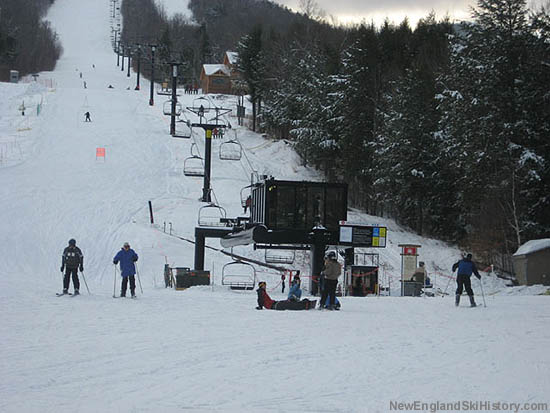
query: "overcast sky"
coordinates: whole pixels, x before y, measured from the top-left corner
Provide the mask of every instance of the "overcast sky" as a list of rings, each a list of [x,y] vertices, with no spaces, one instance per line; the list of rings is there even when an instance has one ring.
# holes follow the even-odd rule
[[[348,22],[359,22],[363,19],[368,22],[374,21],[377,26],[387,17],[396,23],[401,22],[405,16],[408,16],[411,24],[414,25],[418,19],[427,16],[431,10],[435,11],[437,19],[443,18],[447,13],[452,19],[461,20],[468,19],[470,16],[469,6],[476,4],[475,0],[470,1],[468,0],[315,0],[320,9],[324,10],[327,16],[333,16],[343,23]],[[275,0],[276,2],[286,6],[294,10],[299,11],[299,0]]]

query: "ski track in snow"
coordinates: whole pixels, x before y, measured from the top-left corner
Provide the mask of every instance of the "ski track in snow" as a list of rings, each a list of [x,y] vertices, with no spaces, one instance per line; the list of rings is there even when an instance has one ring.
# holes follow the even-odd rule
[[[205,266],[212,270],[215,286],[178,291],[164,289],[163,264],[193,267],[193,245],[163,233],[164,225],[178,236],[193,239],[202,190],[202,178],[185,177],[181,171],[193,140],[203,154],[203,132],[195,130],[192,141],[169,138],[169,119],[161,114],[166,97],[155,95],[155,107],[148,106],[148,81],[142,79],[141,91],[134,91],[135,73],[129,78],[116,65],[116,57],[109,46],[108,0],[91,2],[56,0],[48,16],[59,35],[65,51],[54,72],[40,74],[40,79],[53,79],[54,87],[43,88],[37,84],[0,85],[0,148],[5,150],[0,169],[1,250],[0,271],[0,338],[0,412],[168,412],[173,411],[388,412],[390,401],[454,402],[460,400],[523,402],[550,402],[549,297],[532,296],[545,290],[535,286],[506,289],[502,280],[483,274],[487,307],[455,309],[451,298],[343,297],[341,312],[311,311],[293,312],[255,311],[256,293],[231,292],[220,286],[220,272],[228,257],[207,249]],[[383,275],[392,278],[392,294],[399,293],[400,243],[422,244],[421,254],[437,287],[453,295],[454,283],[448,281],[449,270],[460,250],[407,232],[392,221],[351,211],[348,219],[380,223],[389,227],[388,247],[380,250],[380,262],[386,265]],[[301,165],[298,157],[285,142],[271,142],[243,128],[234,127],[252,165],[261,174],[270,174],[280,179],[319,180],[320,174]],[[212,185],[215,196],[231,217],[242,214],[239,193],[250,180],[248,162],[223,162],[217,157],[221,140],[213,140]],[[111,260],[125,240],[139,253],[138,269],[144,292],[135,299],[112,299],[114,270]],[[56,297],[54,292],[61,290],[60,255],[69,238],[75,237],[85,256],[85,277],[92,294],[88,296],[82,275],[80,297]],[[273,299],[282,299],[275,270],[258,269],[259,278],[266,279]],[[309,255],[298,253],[295,267],[308,274]],[[240,246],[234,252],[262,260],[263,252]],[[225,107],[236,107],[232,96],[212,99]],[[106,160],[95,160],[96,147],[106,147]],[[148,200],[154,204],[155,226],[149,224]],[[472,279],[478,305],[483,303],[477,279]],[[191,106],[196,96],[181,95],[182,106]],[[17,110],[23,98],[29,109],[24,119]],[[33,109],[42,100],[43,108],[39,117]],[[84,123],[84,112],[91,112],[92,123]],[[218,240],[208,240],[207,244],[220,249]]]

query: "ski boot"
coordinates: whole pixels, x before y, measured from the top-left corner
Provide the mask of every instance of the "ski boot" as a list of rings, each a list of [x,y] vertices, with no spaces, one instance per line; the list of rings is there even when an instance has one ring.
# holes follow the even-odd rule
[[[469,296],[470,302],[470,307],[475,307],[477,306],[475,302],[474,297],[475,296],[471,295]]]
[[[126,297],[126,292],[121,291],[120,296],[121,297]]]
[[[68,289],[63,289],[63,290],[62,294],[65,295],[69,294]]]
[[[456,294],[455,299],[455,306],[457,306],[458,308],[460,301],[460,297],[462,297],[458,294]]]
[[[75,296],[80,294],[79,291],[79,289],[75,289],[74,292],[73,296],[74,294]]]

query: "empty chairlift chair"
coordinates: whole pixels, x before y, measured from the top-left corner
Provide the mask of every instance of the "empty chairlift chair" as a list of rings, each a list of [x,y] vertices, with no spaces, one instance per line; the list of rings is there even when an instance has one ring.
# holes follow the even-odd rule
[[[176,128],[175,132],[172,136],[175,138],[190,139],[192,136],[192,128],[188,120],[186,120],[180,119],[176,121]]]
[[[248,263],[240,261],[234,261],[224,265],[222,269],[222,285],[228,286],[232,289],[239,290],[250,290],[254,289],[256,282],[256,271],[254,266]]]
[[[227,140],[220,145],[219,152],[219,159],[224,160],[233,160],[237,161],[241,159],[242,155],[242,146],[238,141],[234,140]]]
[[[172,104],[172,100],[169,100],[163,103],[163,114],[169,116],[173,115],[172,114],[172,110],[171,106]],[[175,116],[180,116],[182,109],[182,105],[178,102],[176,102],[175,109]]]
[[[222,207],[211,202],[210,204],[203,206],[199,209],[198,224],[200,226],[215,227],[226,226],[225,220],[227,216],[226,210]]]
[[[293,264],[295,260],[295,250],[271,249],[265,249],[265,262],[275,264]]]
[[[183,172],[185,176],[204,177],[204,170],[203,159],[199,156],[193,155],[185,159],[184,163]]]

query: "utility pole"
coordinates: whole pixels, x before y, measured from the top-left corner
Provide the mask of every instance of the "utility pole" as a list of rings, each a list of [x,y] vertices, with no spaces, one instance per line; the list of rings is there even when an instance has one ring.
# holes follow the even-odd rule
[[[150,45],[151,49],[151,65],[152,63],[151,69],[150,90],[150,96],[149,105],[152,106],[154,105],[154,90],[155,70],[155,55],[156,45],[152,44]]]

